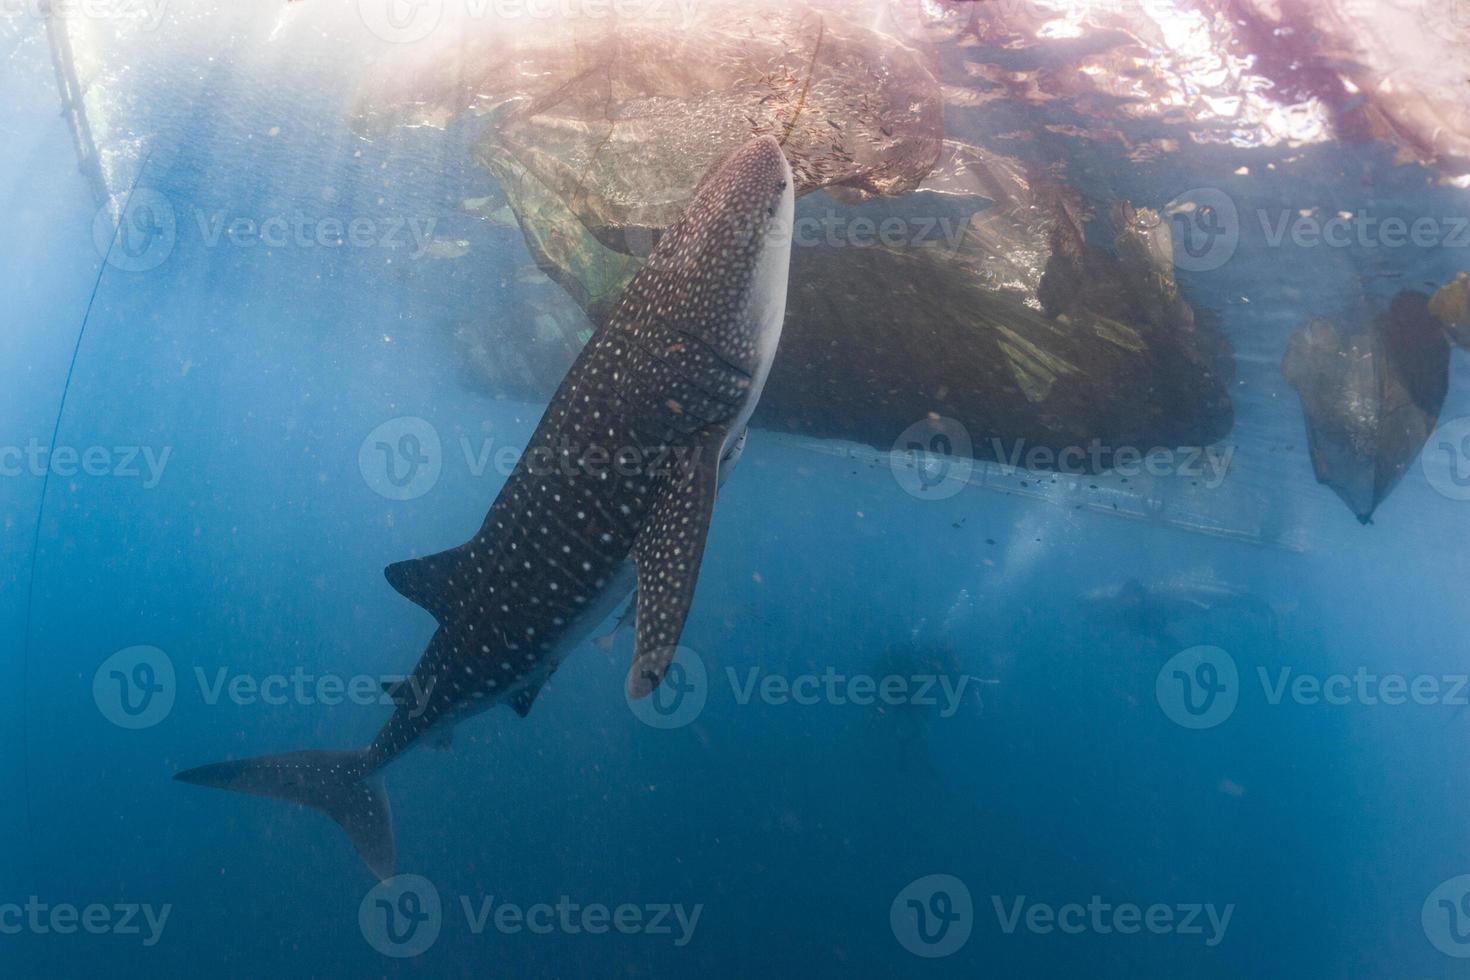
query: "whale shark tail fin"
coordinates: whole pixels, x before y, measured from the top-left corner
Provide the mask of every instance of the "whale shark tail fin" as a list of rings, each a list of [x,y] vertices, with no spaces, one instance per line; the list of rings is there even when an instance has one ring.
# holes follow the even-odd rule
[[[381,879],[393,876],[395,853],[390,804],[381,777],[369,771],[366,750],[340,751],[327,750],[286,753],[207,765],[179,772],[174,778],[183,782],[285,800],[322,811],[341,826],[367,867]]]

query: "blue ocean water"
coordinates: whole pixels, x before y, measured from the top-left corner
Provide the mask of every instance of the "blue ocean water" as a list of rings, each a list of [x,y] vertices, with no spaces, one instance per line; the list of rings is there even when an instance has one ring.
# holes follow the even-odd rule
[[[209,58],[135,81],[152,132],[132,184],[169,201],[179,223],[162,264],[132,271],[95,244],[96,203],[77,165],[44,46],[23,36],[0,69],[3,214],[0,446],[70,447],[92,463],[0,476],[0,633],[8,681],[0,691],[0,966],[5,976],[589,976],[1401,977],[1458,976],[1451,882],[1470,869],[1461,745],[1466,504],[1440,494],[1417,462],[1366,528],[1312,477],[1297,395],[1279,374],[1286,338],[1309,314],[1337,312],[1355,287],[1384,304],[1400,287],[1447,283],[1467,262],[1447,244],[1382,258],[1356,249],[1293,251],[1291,275],[1247,221],[1237,257],[1223,269],[1180,277],[1190,303],[1217,311],[1236,352],[1234,470],[1215,508],[1138,502],[1116,476],[1051,483],[994,467],[946,500],[916,500],[875,453],[756,431],[717,508],[695,610],[682,640],[705,669],[704,708],[679,728],[646,725],[621,696],[631,640],[586,646],[558,673],[526,720],[499,709],[464,724],[447,753],[420,748],[388,770],[400,872],[425,878],[440,902],[432,944],[413,957],[384,956],[372,919],[374,878],[319,813],[174,783],[180,768],[266,752],[366,745],[388,713],[383,706],[250,694],[264,679],[381,678],[410,669],[434,626],[382,580],[386,564],[459,544],[476,528],[503,480],[494,453],[523,444],[544,408],[467,385],[446,324],[528,316],[527,254],[519,233],[455,212],[457,201],[496,191],[468,151],[477,123],[362,142],[341,122],[350,94],[331,64],[270,63],[238,39]],[[1218,150],[1192,149],[1151,167],[1091,160],[1110,194],[1157,206],[1192,186],[1223,187],[1246,209],[1352,204],[1407,214],[1463,214],[1464,191],[1434,187],[1383,146],[1309,148],[1289,174],[1248,181]],[[823,693],[811,704],[751,692],[766,679],[919,677],[969,680],[957,704],[864,705]],[[369,216],[377,244],[358,248],[240,245],[210,235],[235,216]],[[401,501],[372,467],[379,427],[420,418],[439,441],[431,489]],[[136,728],[109,706],[108,657],[138,646],[173,671],[168,711]],[[1096,596],[1131,579],[1226,591],[1233,601],[1136,628]],[[1175,654],[1204,645],[1232,667],[1230,710],[1192,729],[1172,691]],[[433,217],[436,238],[470,243],[467,259],[415,259],[381,241]],[[627,907],[628,927],[593,932],[586,917],[476,918],[492,908]],[[1362,694],[1361,675],[1432,679],[1437,695],[1397,706]],[[1275,694],[1289,677],[1354,679],[1343,704]],[[1470,416],[1470,370],[1456,351],[1442,422]],[[953,111],[950,130],[978,140],[1013,121]],[[95,933],[51,914],[58,906],[99,911]]]

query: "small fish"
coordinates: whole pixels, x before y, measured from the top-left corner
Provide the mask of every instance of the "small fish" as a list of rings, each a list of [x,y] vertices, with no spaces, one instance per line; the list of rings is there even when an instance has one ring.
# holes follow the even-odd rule
[[[448,239],[434,238],[422,247],[418,255],[435,259],[456,259],[464,256],[470,251],[471,243],[464,239]]]
[[[618,636],[633,628],[636,606],[636,590],[631,594],[629,602],[611,629],[594,639],[594,645],[605,652],[612,649]]]
[[[476,198],[467,198],[460,203],[461,210],[476,217],[480,218],[497,227],[518,227],[519,223],[513,210],[507,205],[501,204],[497,206],[497,198],[487,196]]]

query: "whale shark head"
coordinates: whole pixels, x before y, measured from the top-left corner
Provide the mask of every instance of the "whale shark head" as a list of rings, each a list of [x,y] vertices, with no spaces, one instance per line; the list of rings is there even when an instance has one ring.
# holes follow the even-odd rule
[[[785,308],[794,216],[794,182],[790,166],[777,140],[768,136],[749,141],[709,170],[680,218],[667,228],[644,267],[655,273],[630,286],[632,308],[642,307],[678,330],[688,330],[732,364],[751,374],[757,382],[749,400],[754,401],[772,359]]]

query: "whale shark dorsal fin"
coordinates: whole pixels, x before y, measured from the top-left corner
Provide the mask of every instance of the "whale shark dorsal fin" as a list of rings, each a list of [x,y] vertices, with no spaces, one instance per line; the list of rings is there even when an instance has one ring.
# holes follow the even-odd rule
[[[627,680],[627,694],[634,699],[647,696],[658,686],[674,657],[692,601],[718,486],[719,442],[698,445],[691,458],[665,477],[632,549],[637,571],[635,649]]]
[[[424,557],[402,561],[387,566],[384,571],[385,577],[395,590],[428,611],[442,624],[453,614],[454,597],[460,590],[455,587],[455,579],[462,574],[461,566],[466,559],[464,546]]]

